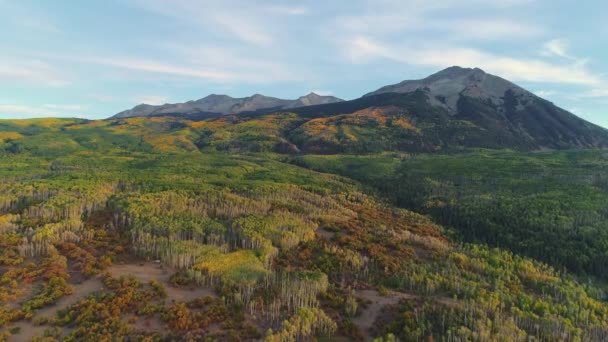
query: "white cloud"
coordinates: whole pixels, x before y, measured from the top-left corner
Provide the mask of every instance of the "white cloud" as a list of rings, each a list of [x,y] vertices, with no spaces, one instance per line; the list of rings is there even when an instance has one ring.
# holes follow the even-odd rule
[[[0,104],[0,115],[3,115],[11,117],[32,118],[39,117],[74,117],[74,114],[81,115],[83,111],[87,109],[85,106],[74,104],[55,104],[29,105],[9,103]]]
[[[140,103],[152,105],[159,105],[166,104],[168,101],[168,97],[162,96],[149,95],[145,95],[143,96],[139,96],[135,98],[134,99],[135,102]]]
[[[9,115],[15,115],[13,114],[22,115],[43,115],[41,116],[48,115],[53,115],[57,114],[56,112],[48,109],[37,107],[21,105],[5,104],[0,104],[0,114]]]
[[[220,83],[244,82],[249,83],[264,83],[278,81],[293,81],[296,77],[293,72],[277,63],[237,57],[217,52],[214,56],[214,51],[210,50],[210,54],[201,60],[200,56],[206,56],[200,54],[191,60],[183,56],[174,62],[165,62],[134,57],[113,57],[109,56],[99,57],[83,57],[79,58],[65,57],[68,59],[83,63],[89,63],[103,65],[111,67],[149,74],[155,74],[188,79],[200,79]]]
[[[312,78],[310,73],[296,73],[297,67],[285,64],[280,61],[268,56],[265,50],[252,51],[248,54],[243,53],[240,49],[230,49],[211,46],[199,46],[185,43],[181,44],[173,42],[156,42],[150,46],[164,54],[152,59],[148,57],[132,56],[108,55],[101,53],[95,55],[71,54],[67,53],[57,54],[42,52],[31,53],[51,61],[56,61],[103,66],[113,69],[128,71],[118,74],[121,80],[130,79],[149,79],[149,76],[160,77],[164,80],[184,79],[193,80],[203,80],[220,84],[248,83],[261,84],[273,82],[298,81]],[[90,97],[100,102],[113,102],[117,98],[101,94],[89,94]],[[89,69],[102,75],[109,74],[107,69],[97,67]],[[2,76],[2,67],[0,67],[0,81]]]
[[[135,71],[170,75],[191,78],[196,78],[214,81],[224,81],[236,79],[238,76],[232,73],[208,68],[191,66],[184,66],[181,64],[175,64],[144,59],[126,57],[111,57],[88,57],[76,58],[74,59],[81,62],[98,64]]]
[[[563,40],[559,39],[554,39],[545,43],[543,46],[542,54],[546,56],[556,56],[573,60],[576,59],[568,54],[568,43]]]
[[[532,24],[502,18],[482,19],[476,18],[435,20],[430,16],[421,15],[417,16],[409,14],[405,16],[393,13],[378,15],[369,15],[339,18],[330,30],[340,35],[361,35],[377,37],[383,37],[393,34],[401,35],[405,33],[425,35],[433,34],[442,36],[444,40],[477,41],[507,39],[530,39],[544,35],[544,30]]]
[[[202,66],[216,70],[224,71],[228,77],[224,83],[231,82],[263,83],[279,81],[278,82],[300,80],[310,77],[310,73],[304,75],[297,72],[297,66],[283,63],[279,60],[273,58],[269,58],[263,52],[260,54],[256,51],[251,51],[244,56],[238,49],[221,48],[216,46],[204,46],[189,44],[180,44],[172,42],[159,44],[160,49],[171,51],[175,54],[176,58],[186,65]]]
[[[0,59],[0,82],[30,83],[54,87],[64,86],[70,84],[67,77],[47,63],[37,60]]]
[[[231,33],[238,38],[243,41],[254,45],[266,47],[272,45],[274,39],[272,35],[266,32],[255,23],[251,21],[248,17],[238,17],[231,13],[218,13],[212,16],[211,20],[226,31]]]
[[[228,2],[215,2],[192,0],[176,0],[172,1],[156,0],[133,0],[136,5],[145,10],[169,17],[181,23],[185,22],[196,28],[205,28],[212,31],[217,30],[227,33],[246,43],[262,47],[268,47],[274,43],[273,20],[268,17],[268,12],[262,7],[246,1]],[[295,14],[303,9],[284,7],[283,10],[287,10]]]
[[[555,64],[536,59],[526,59],[494,54],[472,48],[465,48],[435,45],[399,47],[379,43],[365,37],[356,37],[347,43],[346,54],[353,62],[367,62],[374,59],[387,59],[402,63],[442,68],[454,65],[469,67],[479,67],[487,71],[514,81],[521,81],[555,83],[563,83],[593,86],[599,86],[604,81],[585,68],[584,64],[577,63],[571,64]]]
[[[77,114],[80,118],[85,116],[83,112],[87,108],[83,106],[72,104],[55,104],[33,105],[29,105],[5,103],[6,104],[0,104],[0,116],[23,118],[50,117],[73,117]]]
[[[399,53],[388,48],[365,37],[359,36],[361,37],[356,37],[349,41],[345,42],[347,56],[355,63],[366,62],[372,59],[379,58],[385,58],[399,61],[400,59]]]
[[[55,117],[66,116],[65,113],[47,108],[39,106],[18,105],[12,104],[0,104],[0,115],[4,115],[10,117],[24,118],[47,117]]]
[[[325,32],[334,36],[344,36],[361,35],[382,38],[392,35],[397,35],[395,39],[400,39],[403,34],[418,34],[422,36],[441,35],[444,40],[486,40],[509,39],[529,39],[540,36],[545,32],[536,23],[527,22],[520,18],[512,18],[506,13],[501,16],[452,15],[448,16],[441,12],[471,9],[473,14],[481,8],[486,8],[489,13],[500,13],[497,9],[527,4],[531,2],[526,0],[500,1],[464,0],[425,1],[421,0],[379,0],[377,1],[368,1],[367,5],[356,13],[340,15],[329,25]]]

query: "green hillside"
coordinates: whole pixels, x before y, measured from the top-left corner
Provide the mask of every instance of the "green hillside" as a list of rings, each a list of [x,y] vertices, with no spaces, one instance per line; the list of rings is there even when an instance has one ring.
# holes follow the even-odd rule
[[[198,121],[164,117],[91,121],[64,119],[0,121],[0,329],[6,338],[37,337],[39,341],[110,340],[158,341],[171,340],[256,340],[279,341],[308,340],[409,340],[602,341],[608,337],[608,304],[605,293],[606,223],[605,151],[572,151],[533,154],[508,151],[485,151],[446,155],[373,154],[362,156],[336,155],[294,155],[305,145],[311,151],[336,125],[369,126],[369,119],[378,124],[367,130],[345,130],[338,146],[349,146],[346,141],[382,141],[375,133],[393,129],[416,133],[407,120],[388,112],[367,111],[352,115],[323,118],[318,126],[296,114],[217,118]]]

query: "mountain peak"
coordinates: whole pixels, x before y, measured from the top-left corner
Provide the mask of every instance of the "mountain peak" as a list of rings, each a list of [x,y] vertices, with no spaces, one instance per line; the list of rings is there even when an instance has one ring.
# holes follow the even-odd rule
[[[215,102],[232,100],[233,98],[227,95],[221,94],[210,94],[198,100],[194,101],[189,101],[189,103],[191,102],[202,103]]]
[[[300,97],[292,103],[285,107],[286,109],[291,108],[305,107],[308,106],[335,103],[345,101],[333,96],[325,96],[317,94],[311,91],[309,94]]]
[[[322,96],[314,92],[311,92],[306,95],[299,98],[307,98],[316,97],[320,97]]]
[[[252,99],[268,98],[270,98],[266,96],[258,93],[255,94],[249,97]]]
[[[210,94],[203,98],[201,99],[206,99],[223,98],[233,98],[229,96],[224,94],[216,94],[212,93],[214,94]]]
[[[533,95],[520,87],[506,80],[488,73],[479,68],[465,68],[457,66],[452,66],[429,76],[423,79],[415,80],[407,80],[396,84],[383,87],[371,93],[364,95],[368,96],[386,93],[408,93],[421,90],[427,93],[430,103],[436,106],[442,107],[455,115],[458,111],[458,102],[462,96],[478,99],[500,107],[504,105],[504,100],[505,94],[509,91],[521,97],[529,97]]]
[[[435,73],[425,79],[438,78],[438,77],[445,78],[456,78],[465,76],[478,75],[487,75],[482,69],[476,67],[474,68],[466,68],[458,66],[452,66]]]

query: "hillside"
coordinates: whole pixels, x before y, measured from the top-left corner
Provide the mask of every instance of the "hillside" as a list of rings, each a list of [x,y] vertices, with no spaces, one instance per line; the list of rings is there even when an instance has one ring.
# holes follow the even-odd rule
[[[299,127],[305,114],[285,113],[243,117],[229,116],[198,121],[172,117],[131,118],[111,120],[45,119],[0,121],[0,331],[16,341],[46,335],[47,340],[115,339],[148,340],[186,339],[283,341],[322,338],[368,341],[375,337],[408,341],[426,339],[539,341],[568,340],[603,341],[608,335],[608,306],[604,284],[591,275],[602,270],[579,258],[580,269],[561,262],[570,253],[602,259],[600,234],[590,241],[590,233],[605,234],[601,206],[605,193],[597,177],[605,164],[603,151],[560,152],[525,154],[495,150],[500,162],[434,155],[412,159],[403,154],[355,156],[356,163],[344,163],[348,155],[294,157],[266,152],[275,149],[292,127]],[[599,198],[586,205],[540,217],[522,217],[517,224],[530,220],[539,228],[533,241],[559,241],[564,230],[575,244],[565,244],[555,259],[543,258],[508,238],[513,222],[498,219],[521,213],[494,205],[491,217],[481,210],[489,189],[517,181],[513,175],[487,183],[506,163],[513,163],[511,175],[519,174],[519,165],[538,165],[526,175],[540,189],[567,194],[574,202],[592,193]],[[469,237],[458,223],[473,219],[477,213],[496,222],[475,221],[475,235]],[[547,174],[563,175],[576,174],[571,183],[558,186]],[[364,111],[343,120],[384,117],[384,112]],[[481,240],[484,226],[501,241]],[[550,229],[555,214],[565,221],[558,231]],[[445,222],[437,213],[465,213]],[[431,214],[441,225],[400,205]],[[462,184],[476,184],[464,193],[455,190]],[[461,204],[465,207],[448,210],[444,204]],[[489,242],[501,248],[487,247],[477,241]],[[475,174],[466,168],[480,165]],[[543,259],[545,263],[512,251]],[[408,128],[407,121],[392,123]],[[330,174],[341,173],[352,179]]]

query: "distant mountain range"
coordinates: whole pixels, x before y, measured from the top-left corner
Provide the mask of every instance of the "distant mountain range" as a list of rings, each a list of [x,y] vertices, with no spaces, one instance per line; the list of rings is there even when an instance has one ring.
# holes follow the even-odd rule
[[[243,98],[235,98],[225,95],[219,95],[213,94],[195,101],[189,101],[185,103],[167,104],[157,106],[145,104],[141,104],[131,109],[119,113],[111,118],[119,118],[145,116],[172,115],[188,115],[204,113],[227,114],[236,114],[244,112],[252,112],[260,110],[270,111],[291,109],[305,106],[316,105],[340,102],[344,100],[331,96],[322,96],[312,92],[309,95],[302,96],[295,100],[287,100],[256,94],[252,96]]]
[[[299,118],[296,126],[292,123],[289,130],[283,130],[281,139],[294,144],[298,151],[319,153],[368,152],[383,150],[402,150],[426,152],[458,147],[511,148],[521,150],[580,148],[608,148],[608,130],[588,122],[565,110],[502,78],[489,74],[478,68],[463,68],[455,66],[446,69],[420,80],[410,80],[383,87],[354,100],[346,101],[330,96],[322,96],[312,93],[295,100],[286,100],[259,95],[243,98],[234,98],[224,95],[210,95],[200,100],[177,104],[168,104],[160,106],[141,105],[118,114],[112,118],[140,116],[177,116],[198,120],[219,117],[231,117],[234,124],[251,117],[277,112],[295,112]]]

